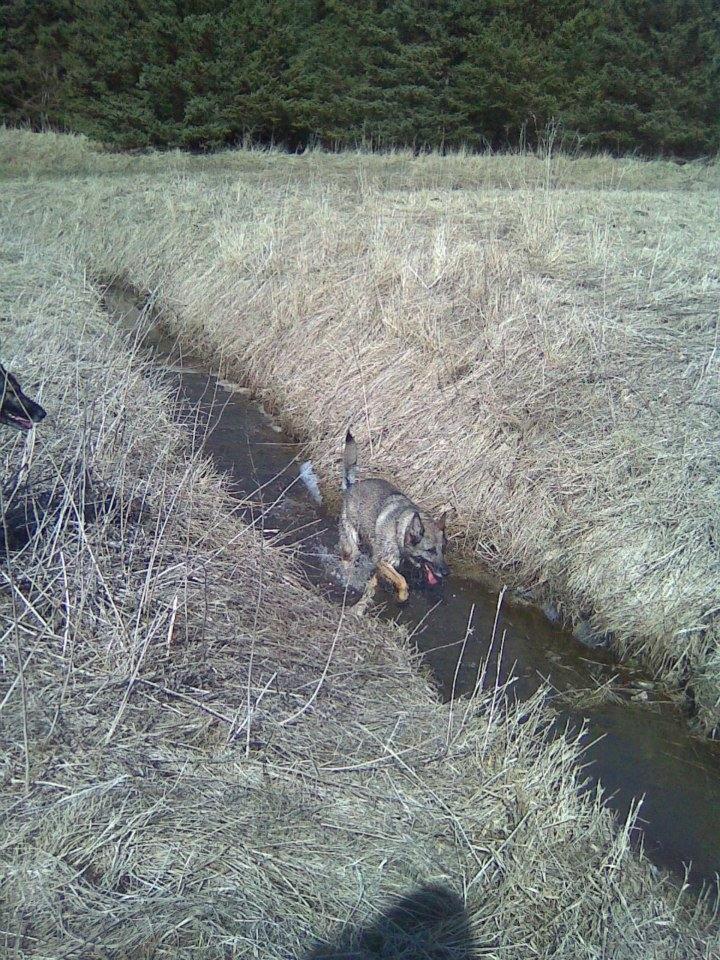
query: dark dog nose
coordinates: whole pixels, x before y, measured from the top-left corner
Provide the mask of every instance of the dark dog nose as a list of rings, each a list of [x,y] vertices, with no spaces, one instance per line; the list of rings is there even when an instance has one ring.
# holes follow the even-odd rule
[[[20,404],[24,413],[32,422],[36,424],[43,420],[47,416],[47,412],[38,402],[26,400]]]
[[[444,561],[440,561],[435,567],[435,571],[437,575],[443,578],[447,577],[449,574],[449,568]]]

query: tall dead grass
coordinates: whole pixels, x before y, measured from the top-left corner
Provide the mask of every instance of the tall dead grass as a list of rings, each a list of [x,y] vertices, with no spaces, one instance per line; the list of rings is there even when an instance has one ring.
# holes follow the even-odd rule
[[[718,537],[720,402],[717,341],[720,246],[717,166],[545,157],[284,156],[267,152],[226,153],[207,159],[152,156],[136,158],[95,155],[87,142],[70,139],[69,157],[82,156],[83,177],[6,184],[7,212],[40,237],[70,245],[94,275],[117,276],[158,295],[172,329],[250,382],[295,430],[309,436],[322,478],[335,485],[339,439],[350,423],[360,435],[362,464],[395,477],[430,506],[452,499],[458,512],[454,541],[540,595],[552,594],[569,617],[587,616],[596,634],[612,633],[622,656],[635,657],[670,683],[690,681],[704,730],[720,721],[719,562]],[[0,142],[5,157],[13,148],[46,173],[54,152],[63,170],[63,141],[5,131]],[[121,164],[124,176],[90,175]]]
[[[335,943],[378,918],[394,898],[430,884],[451,890],[464,902],[473,946],[452,927],[442,932],[442,957],[707,958],[717,955],[718,942],[701,905],[690,911],[677,892],[629,848],[629,827],[615,829],[595,797],[577,798],[576,745],[543,736],[549,717],[540,701],[502,710],[494,693],[443,707],[413,667],[401,633],[374,620],[357,620],[308,591],[285,556],[237,519],[213,469],[192,451],[188,433],[172,419],[169,392],[128,348],[102,315],[98,291],[85,281],[88,225],[67,220],[58,244],[42,245],[24,197],[6,211],[1,225],[3,357],[51,413],[29,443],[7,432],[0,438],[4,476],[24,466],[32,488],[55,487],[54,513],[44,535],[0,569],[2,817],[0,831],[0,937],[8,956],[55,958],[304,957],[317,942]],[[113,496],[113,508],[92,524],[83,518],[89,471],[93,487]],[[354,957],[398,956],[367,941]],[[67,241],[77,229],[82,257],[75,258]]]
[[[48,132],[41,135],[28,130],[0,126],[0,176],[9,178],[84,177],[145,174],[176,175],[191,173],[238,175],[261,184],[271,181],[292,179],[296,183],[316,181],[354,191],[370,187],[401,190],[434,189],[569,187],[596,189],[648,189],[702,192],[717,190],[720,164],[717,160],[681,163],[663,160],[648,161],[637,158],[615,158],[606,154],[570,155],[554,148],[552,137],[534,153],[529,152],[476,154],[464,152],[414,154],[411,150],[396,149],[379,154],[350,150],[335,154],[316,147],[299,155],[268,148],[251,147],[241,150],[228,150],[198,157],[180,150],[113,152],[83,136]]]

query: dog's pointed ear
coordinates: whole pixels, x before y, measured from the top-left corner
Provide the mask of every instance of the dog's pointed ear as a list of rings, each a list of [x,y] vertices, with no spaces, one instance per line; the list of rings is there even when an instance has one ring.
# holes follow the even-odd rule
[[[417,546],[423,538],[425,531],[419,513],[415,512],[407,526],[405,534],[405,547]]]

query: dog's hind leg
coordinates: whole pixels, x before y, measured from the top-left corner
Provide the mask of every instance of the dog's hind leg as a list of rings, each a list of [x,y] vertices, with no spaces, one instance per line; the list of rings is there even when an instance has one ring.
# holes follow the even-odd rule
[[[352,611],[354,615],[360,617],[364,615],[372,603],[373,603],[378,584],[377,575],[373,574],[367,582],[360,600],[353,606]]]
[[[347,521],[345,517],[341,514],[339,525],[339,550],[340,556],[345,572],[346,578],[349,578],[354,562],[359,552],[359,543],[357,531],[353,525]]]
[[[384,560],[377,563],[377,573],[392,584],[395,588],[397,592],[398,601],[403,602],[407,601],[409,596],[409,590],[407,582],[403,576],[388,563]]]

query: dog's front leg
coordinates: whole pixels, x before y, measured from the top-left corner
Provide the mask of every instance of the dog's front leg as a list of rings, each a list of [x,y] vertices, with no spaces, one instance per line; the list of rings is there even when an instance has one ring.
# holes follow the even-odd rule
[[[403,602],[407,601],[409,596],[409,590],[407,582],[403,576],[386,561],[382,560],[377,563],[377,573],[392,584],[395,588],[397,592],[398,601]]]

